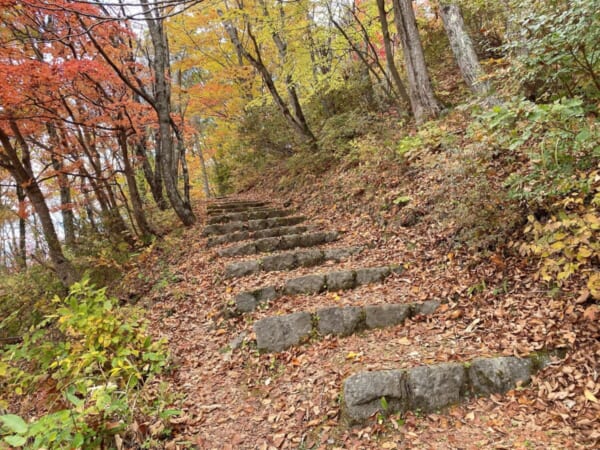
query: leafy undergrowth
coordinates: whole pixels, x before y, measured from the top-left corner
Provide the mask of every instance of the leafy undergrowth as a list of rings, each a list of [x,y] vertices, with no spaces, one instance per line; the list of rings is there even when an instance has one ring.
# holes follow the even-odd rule
[[[584,269],[551,286],[539,276],[538,257],[518,253],[522,245],[533,242],[522,233],[528,225],[527,213],[501,196],[506,168],[495,160],[494,152],[484,153],[486,165],[472,148],[458,154],[466,132],[458,121],[446,120],[444,134],[454,141],[423,145],[427,152],[406,151],[400,164],[388,156],[398,149],[381,147],[381,155],[334,165],[329,171],[298,177],[283,165],[263,170],[240,196],[290,204],[322,227],[344,231],[340,245],[367,243],[371,248],[352,263],[402,263],[407,270],[378,287],[364,287],[348,293],[332,293],[283,299],[251,314],[231,319],[222,314],[225,305],[248,281],[223,280],[224,261],[214,256],[201,237],[202,224],[170,238],[168,249],[147,253],[125,283],[142,290],[156,337],[166,337],[178,367],[167,379],[183,397],[183,415],[173,424],[173,438],[164,448],[431,448],[591,448],[600,442],[596,424],[600,410],[600,382],[597,377],[600,352],[598,312],[587,284],[591,261],[581,261]],[[540,371],[529,387],[516,389],[504,395],[478,399],[437,414],[422,415],[417,413],[372,418],[365,426],[348,428],[340,416],[340,395],[343,379],[360,370],[401,368],[501,354],[527,355],[535,350],[567,348],[566,358]],[[259,318],[291,311],[312,310],[322,305],[389,302],[406,303],[438,298],[449,302],[430,318],[410,321],[404,325],[341,338],[316,338],[303,345],[275,355],[257,354],[251,324]],[[269,284],[294,276],[294,272],[261,275],[260,283]],[[230,343],[239,336],[242,346],[231,352]],[[316,269],[333,271],[344,263]],[[153,277],[150,283],[139,282],[143,276]]]

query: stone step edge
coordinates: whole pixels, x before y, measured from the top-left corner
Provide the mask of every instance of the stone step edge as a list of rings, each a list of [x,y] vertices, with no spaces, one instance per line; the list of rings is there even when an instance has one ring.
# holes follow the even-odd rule
[[[245,221],[259,219],[265,219],[290,216],[296,212],[291,209],[286,210],[282,209],[266,209],[262,210],[245,212],[240,212],[218,215],[207,217],[207,225],[223,224],[228,222]]]
[[[351,246],[321,250],[319,249],[300,250],[271,255],[258,259],[241,261],[230,263],[225,268],[224,278],[227,279],[241,277],[263,271],[267,272],[281,270],[291,270],[301,267],[310,267],[318,265],[326,261],[334,261],[339,262],[352,255],[360,254],[364,249],[364,246]]]
[[[316,232],[296,234],[256,239],[244,244],[238,244],[220,249],[215,252],[221,257],[229,257],[242,256],[260,253],[265,253],[282,250],[290,250],[294,248],[302,248],[311,247],[332,242],[340,239],[340,234],[336,231],[320,231]]]
[[[303,276],[286,280],[283,286],[267,286],[252,290],[239,293],[234,297],[235,309],[241,313],[253,311],[260,304],[277,298],[283,295],[316,294],[321,292],[347,290],[363,285],[381,282],[393,273],[401,273],[404,268],[400,265],[395,266],[371,267],[350,270],[334,271],[330,272]]]
[[[376,414],[404,413],[417,410],[424,413],[436,412],[452,405],[467,401],[473,397],[502,394],[521,385],[527,385],[535,373],[550,364],[552,356],[564,357],[564,351],[536,353],[524,358],[505,356],[486,358],[477,358],[464,363],[443,363],[406,369],[357,372],[343,381],[342,404],[342,417],[350,423],[361,422]]]
[[[211,209],[206,211],[207,216],[212,218],[213,217],[224,215],[237,214],[256,212],[273,211],[281,209],[268,206],[253,206],[249,207],[244,207],[228,209]]]
[[[245,230],[235,232],[221,235],[208,237],[206,244],[207,248],[211,248],[222,245],[237,243],[244,241],[249,241],[259,239],[285,236],[295,234],[300,234],[308,232],[314,232],[318,230],[315,225],[294,225],[290,226],[285,226],[269,228],[262,230],[251,231]],[[274,232],[271,236],[255,236],[265,232],[268,230]]]
[[[253,327],[256,337],[257,347],[260,353],[280,352],[290,347],[300,344],[317,335],[323,336],[327,335],[346,336],[363,331],[400,325],[410,318],[420,315],[432,315],[442,303],[437,300],[431,300],[420,303],[396,304],[383,304],[360,306],[351,306],[329,307],[319,309],[315,312],[299,312],[278,316],[274,316],[261,319],[254,323]]]
[[[300,215],[295,216],[290,216],[262,219],[255,219],[247,221],[235,221],[222,224],[210,224],[206,226],[201,234],[201,236],[205,237],[225,234],[237,231],[249,230],[253,231],[301,223],[307,220],[306,216]]]

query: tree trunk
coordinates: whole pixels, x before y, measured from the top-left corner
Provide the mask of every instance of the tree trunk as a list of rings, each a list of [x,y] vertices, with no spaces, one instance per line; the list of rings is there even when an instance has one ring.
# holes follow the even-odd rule
[[[154,233],[145,216],[142,200],[140,196],[134,171],[129,158],[127,139],[124,131],[120,131],[118,137],[123,159],[123,167],[125,175],[134,217],[137,225],[140,231],[142,240],[147,241]]]
[[[154,51],[154,57],[152,61],[155,80],[155,86],[154,107],[157,113],[159,125],[160,142],[162,157],[160,163],[161,174],[163,179],[168,199],[177,215],[184,225],[189,226],[195,224],[196,218],[189,203],[183,199],[179,191],[177,181],[177,169],[178,155],[173,140],[173,132],[171,116],[171,95],[170,82],[168,78],[169,64],[169,55],[167,39],[164,28],[164,20],[159,17],[153,17],[152,12],[161,13],[155,8],[151,9],[146,0],[142,0],[142,5],[145,15]]]
[[[76,270],[68,259],[64,255],[49,209],[44,196],[32,172],[31,165],[27,148],[22,148],[23,154],[21,158],[12,144],[7,134],[0,127],[0,141],[5,151],[4,153],[0,153],[0,164],[10,172],[17,183],[24,187],[25,193],[30,201],[41,223],[43,232],[48,248],[48,254],[53,265],[56,273],[63,286],[68,287],[77,280]],[[12,124],[12,128],[16,129],[16,124]]]
[[[135,147],[136,155],[142,160],[142,169],[145,179],[149,186],[154,200],[160,210],[166,210],[168,206],[163,194],[163,187],[162,178],[160,174],[159,162],[161,157],[158,145],[158,139],[156,139],[156,147],[155,168],[153,169],[148,158],[147,152],[143,143],[143,141],[138,142]]]
[[[203,185],[205,196],[207,199],[212,197],[210,190],[208,175],[205,161],[202,148],[199,141],[197,133],[195,135],[195,141],[201,165],[203,182]]]
[[[490,90],[490,83],[482,78],[484,74],[479,63],[472,41],[465,28],[464,22],[459,5],[455,4],[447,4],[440,7],[440,11],[442,19],[450,44],[463,78],[471,90],[475,93],[481,95],[487,95]]]
[[[406,89],[395,64],[393,56],[392,47],[388,24],[387,13],[385,9],[385,0],[377,0],[377,3],[382,33],[382,40],[383,40],[387,66],[402,101],[405,105],[410,106],[410,99]]]
[[[19,206],[19,241],[17,258],[17,264],[23,269],[27,267],[26,239],[26,223],[24,215],[24,203],[26,199],[25,193],[21,185],[17,181],[16,186],[16,190],[17,198]]]
[[[417,124],[421,124],[427,120],[438,116],[441,108],[434,94],[429,75],[426,65],[421,41],[418,31],[414,12],[411,0],[393,0],[395,23],[400,36],[408,79],[409,94],[411,106]]]

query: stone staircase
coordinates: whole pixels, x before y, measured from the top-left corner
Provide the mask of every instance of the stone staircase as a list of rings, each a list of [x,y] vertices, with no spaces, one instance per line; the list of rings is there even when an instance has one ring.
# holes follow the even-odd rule
[[[432,299],[417,303],[368,303],[352,306],[327,305],[329,296],[358,289],[372,290],[374,286],[401,275],[404,266],[398,261],[386,261],[384,266],[363,266],[358,262],[366,246],[346,245],[343,234],[333,230],[322,230],[289,208],[277,208],[265,202],[222,199],[207,206],[208,221],[203,233],[208,247],[213,248],[216,256],[225,259],[223,279],[229,286],[223,302],[233,308],[233,315],[250,315],[256,340],[256,347],[261,352],[280,352],[331,336],[343,337],[358,333],[370,333],[377,329],[402,325],[410,327],[411,321],[434,315],[445,299]],[[549,357],[534,355],[526,358],[509,357],[481,358],[470,361],[425,365],[408,369],[358,372],[347,377],[340,388],[342,416],[351,423],[363,421],[375,415],[416,410],[426,413],[434,412],[477,396],[500,394],[530,381],[533,374],[550,362]],[[273,307],[302,296],[307,300],[301,304],[311,306],[300,309],[294,308],[287,314],[271,314]],[[344,264],[344,270],[322,270],[318,266]],[[301,271],[302,276],[289,276],[288,271]],[[262,253],[266,255],[249,259],[243,257]]]

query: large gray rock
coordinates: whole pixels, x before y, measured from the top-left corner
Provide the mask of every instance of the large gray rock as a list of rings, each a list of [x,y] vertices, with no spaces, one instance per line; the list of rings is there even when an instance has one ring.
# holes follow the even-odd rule
[[[262,258],[261,262],[263,270],[268,271],[288,270],[295,266],[295,254],[288,252],[269,256]]]
[[[468,373],[473,393],[477,395],[488,395],[494,393],[503,393],[516,387],[518,382],[525,384],[530,382],[533,366],[530,359],[524,359],[513,357],[499,357],[495,358],[479,358],[472,361],[469,368]]]
[[[256,260],[249,260],[247,261],[242,261],[233,263],[226,266],[225,271],[225,277],[228,278],[240,277],[254,273],[260,272],[260,262]]]
[[[332,291],[350,289],[354,288],[355,282],[355,275],[353,271],[334,271],[326,274],[326,278],[327,290]]]
[[[403,304],[383,304],[381,305],[370,305],[365,307],[366,323],[367,328],[371,329],[376,328],[380,328],[392,326],[403,323],[410,314],[410,306]]]
[[[379,411],[383,412],[393,412],[405,410],[406,401],[407,401],[405,382],[405,372],[398,370],[388,370],[390,371],[362,372],[353,375],[346,379],[344,385],[344,413],[353,421],[363,420],[368,418]],[[384,396],[387,404],[387,410],[385,411],[381,400]]]
[[[390,275],[391,271],[389,267],[375,267],[371,268],[364,268],[356,270],[356,281],[357,285],[361,285],[380,282]]]
[[[409,396],[409,406],[411,410],[420,410],[424,412],[432,412],[445,407],[459,402],[461,396],[464,392],[467,380],[464,366],[456,363],[446,363],[432,366],[423,366],[410,369],[407,373],[407,385]]]
[[[332,307],[318,310],[316,314],[318,322],[318,330],[320,334],[325,335],[329,334],[345,336],[354,333],[362,326],[363,320],[363,310],[359,307]]]
[[[296,252],[296,259],[298,266],[303,267],[310,267],[318,265],[322,263],[324,259],[323,252],[320,250],[315,249],[313,250],[308,250],[300,251]]]
[[[285,294],[291,295],[319,293],[325,289],[325,275],[308,275],[302,277],[291,279],[286,282],[284,289]]]
[[[309,338],[312,328],[311,314],[304,312],[298,312],[289,315],[272,317],[259,320],[254,325],[254,330],[257,340],[257,346],[260,351],[277,352],[284,350],[289,347],[299,344],[303,340]]]
[[[430,300],[421,303],[417,303],[412,305],[412,315],[430,315],[434,313],[439,307],[441,303],[437,300]]]
[[[326,232],[319,232],[303,234],[303,240],[302,247],[309,247],[323,244],[335,241],[335,240],[339,239],[339,234],[334,231],[330,231]]]

